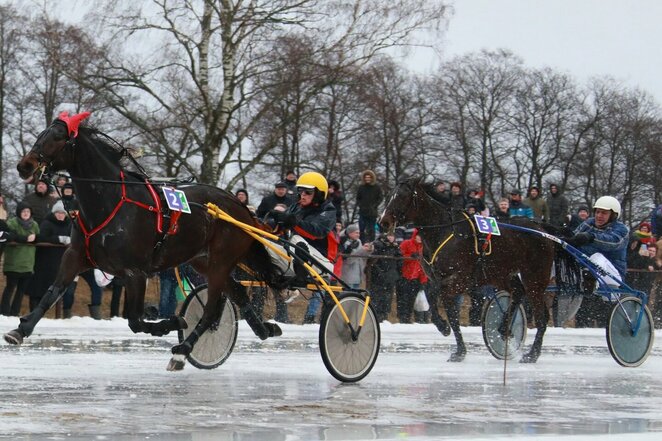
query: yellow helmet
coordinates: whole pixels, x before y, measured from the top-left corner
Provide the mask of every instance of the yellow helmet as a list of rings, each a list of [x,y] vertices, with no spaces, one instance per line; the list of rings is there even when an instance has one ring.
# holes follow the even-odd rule
[[[299,177],[296,183],[296,187],[310,188],[314,188],[318,190],[323,196],[325,200],[328,193],[328,184],[326,178],[319,173],[315,172],[306,172]]]

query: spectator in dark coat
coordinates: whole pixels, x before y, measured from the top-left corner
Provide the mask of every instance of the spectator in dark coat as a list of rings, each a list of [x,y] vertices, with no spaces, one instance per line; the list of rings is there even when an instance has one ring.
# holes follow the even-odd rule
[[[49,183],[44,179],[40,179],[35,185],[35,189],[33,193],[27,195],[22,201],[31,207],[32,211],[32,218],[39,226],[49,213],[50,213],[53,206],[57,200],[49,194]]]
[[[656,239],[660,239],[662,236],[662,203],[653,209],[650,220],[651,226],[651,231],[653,235]]]
[[[588,206],[582,205],[578,207],[578,208],[576,213],[572,215],[570,220],[566,227],[571,233],[582,223],[590,217],[590,212]]]
[[[485,204],[482,198],[484,194],[480,190],[476,189],[471,189],[468,193],[466,200],[467,205],[472,204],[476,209],[477,214],[482,214],[485,212],[486,208]]]
[[[553,183],[549,185],[549,195],[546,200],[549,212],[549,223],[557,227],[561,227],[567,224],[569,220],[569,204],[567,199],[561,193],[556,184]]]
[[[463,210],[467,203],[465,196],[462,193],[462,186],[460,182],[452,182],[450,188],[450,202],[451,208],[459,209]]]
[[[336,222],[342,222],[342,208],[343,194],[338,181],[332,180],[328,180],[329,190],[329,194],[328,198],[330,199],[336,210]]]
[[[54,282],[66,247],[70,242],[72,223],[61,200],[53,206],[52,211],[40,225],[40,232],[37,238],[37,242],[42,242],[51,244],[55,246],[40,246],[36,248],[35,264],[34,269],[35,273],[31,281],[28,291],[30,295],[30,310],[34,309],[48,289]],[[71,308],[64,308],[63,313],[65,318],[71,318]]]
[[[360,238],[362,243],[371,242],[375,240],[375,226],[378,215],[378,208],[383,199],[383,194],[381,188],[377,185],[375,173],[371,170],[367,170],[361,173],[362,183],[358,188],[357,193],[357,203],[359,210],[359,218]]]
[[[279,204],[281,204],[286,208],[293,204],[296,200],[288,195],[288,185],[284,182],[280,182],[275,185],[274,190],[272,194],[263,198],[256,211],[256,216],[260,219],[262,219]]]
[[[380,235],[382,236],[373,242],[373,256],[378,258],[372,259],[369,264],[370,272],[370,282],[372,297],[372,303],[379,322],[386,320],[390,314],[393,295],[397,282],[401,279],[401,275],[402,261],[397,259],[401,257],[400,249],[395,240],[395,235],[390,233]],[[384,256],[389,258],[381,259],[377,256]]]
[[[655,259],[657,250],[655,242],[647,244],[635,239],[629,246],[627,261],[628,270],[633,269],[639,271],[629,271],[626,275],[626,281],[632,288],[643,292],[650,296],[656,276],[653,271],[659,270]]]
[[[296,203],[297,191],[296,185],[297,181],[297,175],[293,170],[289,170],[285,172],[285,177],[283,181],[286,185],[286,194]]]
[[[439,180],[435,185],[435,190],[437,194],[440,198],[449,199],[450,197],[450,191],[446,188],[446,184],[443,180]]]

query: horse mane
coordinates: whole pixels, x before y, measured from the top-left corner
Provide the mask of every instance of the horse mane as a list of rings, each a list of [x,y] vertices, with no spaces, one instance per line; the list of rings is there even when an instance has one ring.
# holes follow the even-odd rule
[[[123,169],[129,172],[144,178],[150,178],[144,169],[137,161],[133,154],[131,149],[125,147],[118,141],[108,135],[93,127],[89,126],[81,126],[79,129],[79,135],[84,135],[79,139],[86,139],[101,151],[111,162],[115,162]]]

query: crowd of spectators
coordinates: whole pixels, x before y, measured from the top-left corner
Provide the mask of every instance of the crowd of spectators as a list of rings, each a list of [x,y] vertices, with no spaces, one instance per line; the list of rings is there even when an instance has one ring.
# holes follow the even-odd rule
[[[427,277],[421,265],[422,244],[415,228],[401,226],[393,233],[380,233],[377,225],[379,209],[384,199],[378,176],[370,169],[359,174],[360,183],[354,198],[346,201],[339,181],[328,180],[328,199],[336,209],[336,227],[334,231],[340,257],[334,262],[334,272],[353,288],[367,287],[373,294],[373,305],[379,321],[388,319],[393,313],[400,323],[427,322],[430,314],[415,310],[416,296],[430,288]],[[0,304],[0,315],[19,315],[24,297],[29,297],[28,305],[32,310],[53,283],[66,246],[70,241],[73,217],[78,209],[72,185],[64,176],[55,181],[56,189],[46,180],[37,181],[32,192],[17,205],[14,216],[9,216],[0,194],[0,250],[6,282]],[[593,215],[589,206],[579,205],[572,213],[568,201],[555,183],[549,184],[546,196],[535,184],[528,189],[525,196],[517,187],[490,208],[485,203],[483,192],[475,187],[465,191],[461,183],[438,181],[434,189],[455,208],[466,210],[470,214],[492,215],[500,222],[507,222],[510,217],[523,216],[573,231]],[[657,278],[659,267],[655,258],[657,250],[656,241],[662,227],[662,205],[654,210],[650,221],[644,221],[630,235],[627,253],[627,283],[634,288],[652,294],[653,306],[659,284]],[[275,211],[284,212],[297,201],[297,174],[290,169],[257,204],[253,204],[246,189],[240,188],[233,193],[260,220]],[[173,269],[160,273],[160,301],[155,316],[168,317],[175,314],[180,296],[182,278],[176,277]],[[576,316],[576,326],[605,326],[609,305],[595,296],[585,299]],[[90,286],[89,314],[95,318],[101,318],[100,309],[104,283],[91,270],[79,275]],[[122,280],[108,277],[112,291],[111,316],[121,316]],[[274,294],[276,322],[291,323],[287,305],[291,299]],[[251,287],[252,306],[261,316],[270,290],[260,287]],[[78,276],[63,296],[63,317],[71,317],[74,294],[79,280]],[[344,222],[343,210],[346,202],[357,207],[353,222]],[[202,282],[189,267],[180,269],[186,273],[185,282],[190,278]],[[317,320],[314,312],[307,312],[303,322],[311,323]],[[471,298],[471,311],[480,309],[479,301]],[[396,308],[391,312],[394,297]],[[477,325],[475,316],[470,324]]]

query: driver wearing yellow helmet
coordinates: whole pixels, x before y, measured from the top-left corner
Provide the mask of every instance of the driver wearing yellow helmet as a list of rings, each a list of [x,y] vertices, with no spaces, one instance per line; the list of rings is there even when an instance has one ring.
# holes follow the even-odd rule
[[[336,210],[331,200],[327,199],[328,193],[328,182],[319,172],[308,172],[301,175],[297,181],[296,185],[298,201],[289,207],[285,212],[272,211],[271,216],[278,225],[286,230],[292,230],[293,236],[289,239],[293,244],[303,241],[311,246],[316,251],[310,250],[313,255],[321,260],[325,267],[331,270],[337,253],[337,240],[332,232],[336,222]],[[297,278],[303,275],[300,271]]]
[[[333,270],[333,263],[337,256],[338,242],[333,232],[336,222],[336,211],[331,199],[327,199],[328,193],[328,184],[324,176],[316,172],[307,172],[300,176],[296,184],[298,200],[284,212],[271,212],[272,219],[281,227],[292,232],[289,242],[295,244],[309,253],[323,266],[331,273]],[[304,316],[304,323],[314,323],[322,301],[321,293],[316,291],[309,300],[308,307]],[[283,268],[286,275],[294,272],[295,277],[294,286],[306,286],[308,274],[306,270],[299,262],[295,260],[293,267]],[[305,255],[295,248],[295,254],[304,260],[308,260]],[[297,295],[297,291],[289,291],[288,295]]]

